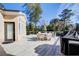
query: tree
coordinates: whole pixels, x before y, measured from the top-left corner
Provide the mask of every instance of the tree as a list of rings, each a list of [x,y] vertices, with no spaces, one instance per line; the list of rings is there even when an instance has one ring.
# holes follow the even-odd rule
[[[51,20],[50,23],[51,24],[53,24],[54,22],[54,24],[60,20],[57,18],[55,18]]]
[[[76,26],[75,30],[78,31],[79,31],[79,23],[74,24],[76,25]]]
[[[46,24],[44,22],[43,28],[42,28],[45,33],[47,30]]]
[[[26,23],[26,31],[28,35],[29,33],[29,24]]]
[[[62,27],[62,21],[59,20],[61,19],[55,18],[50,21],[50,26],[52,26],[52,28],[51,29],[55,31],[61,30],[62,29],[61,25]]]
[[[29,23],[30,27],[29,25],[30,28],[29,28],[33,33],[34,31],[34,27],[35,29],[34,24],[32,21],[30,25]]]
[[[62,18],[60,19],[64,21],[64,27],[68,26],[67,25],[68,22],[69,24],[70,18],[70,17],[74,15],[75,14],[71,11],[73,10],[65,9],[64,9],[59,16],[60,17]]]
[[[36,29],[36,25],[40,18],[41,18],[40,15],[42,12],[41,8],[39,3],[28,3],[23,5],[28,7],[26,8],[30,11],[27,12],[29,16],[29,20],[31,22],[29,23],[34,22],[35,26]],[[35,29],[35,31],[36,31],[36,30]]]
[[[47,27],[47,31],[54,31],[55,29],[54,30],[54,25],[53,24],[49,24]]]

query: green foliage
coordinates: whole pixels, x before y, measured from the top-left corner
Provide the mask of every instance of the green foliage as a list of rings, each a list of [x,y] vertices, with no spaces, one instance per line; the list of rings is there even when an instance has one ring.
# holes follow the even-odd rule
[[[65,27],[68,25],[66,24],[70,22],[70,17],[74,15],[75,14],[71,11],[73,10],[65,9],[64,9],[59,16],[61,19],[62,20],[64,21],[64,27]]]
[[[32,32],[34,32],[34,29],[35,27],[33,22],[31,25]]]
[[[41,8],[39,3],[27,3],[26,5],[29,10],[29,21],[32,22],[36,22],[34,23],[38,22],[41,17],[40,16],[40,15],[42,12]]]
[[[27,3],[23,6],[27,6],[27,8],[29,11],[28,15],[29,17],[29,22],[31,22],[29,23],[33,22],[35,26],[35,32],[36,30],[36,25],[39,20],[41,17],[40,15],[42,12],[41,8],[39,3]],[[30,25],[31,25],[32,24],[30,24]]]
[[[49,32],[50,31],[56,31],[57,30],[57,26],[56,25],[59,20],[58,18],[55,18],[51,20],[50,23],[47,28]]]
[[[70,24],[69,26],[70,21],[70,17],[74,15],[75,14],[71,11],[73,10],[65,9],[63,10],[60,15],[59,14],[60,20],[59,18],[55,18],[51,20],[49,25],[47,27],[45,24],[41,27],[37,27],[36,25],[39,21],[41,17],[40,15],[42,12],[41,7],[40,9],[40,4],[38,3],[29,3],[25,5],[28,7],[29,12],[28,16],[29,14],[29,23],[30,21],[29,26],[29,30],[33,31],[34,33],[34,31],[42,29],[42,31],[46,32],[44,31],[48,30],[46,31],[60,31],[60,32],[63,31],[69,30],[69,28]],[[77,25],[77,27],[78,27],[78,26]],[[58,32],[58,33],[59,33],[59,32]]]
[[[55,18],[51,20],[49,26],[48,25],[48,30],[56,31],[60,31],[62,28],[63,23],[62,22],[59,18]]]
[[[26,24],[26,33],[29,34],[30,29],[29,31],[29,26],[30,25]]]
[[[30,34],[31,32],[34,33],[34,28],[35,28],[33,23],[30,23],[26,25],[26,30],[27,34]]]
[[[79,31],[79,23],[76,23],[76,31]]]
[[[44,23],[41,27],[41,31],[44,32],[48,31],[47,30],[47,27],[45,21]]]
[[[71,12],[73,11],[72,10],[66,9],[64,9],[59,16],[62,17],[60,18],[64,20],[69,18],[73,15],[75,14]]]
[[[70,21],[70,17],[74,15],[74,13],[72,13],[72,10],[66,9],[64,9],[59,16],[61,19],[57,18],[55,18],[51,20],[49,25],[51,25],[47,27],[49,27],[49,30],[51,30],[51,29],[55,31],[63,31],[68,30]],[[51,26],[52,24],[54,26]]]
[[[29,32],[29,27],[30,26],[26,25],[26,32]]]
[[[49,31],[65,31],[69,30],[70,22],[70,17],[74,15],[75,14],[71,11],[73,10],[65,9],[64,9],[59,16],[61,18],[59,19],[60,18],[55,18],[51,20],[49,25],[47,27],[48,32]],[[59,33],[60,32],[58,32],[58,33]]]
[[[47,27],[47,31],[53,31],[53,25],[49,24]]]
[[[54,24],[60,20],[61,19],[55,18],[51,20],[50,23],[50,24]]]
[[[35,29],[34,24],[32,21],[30,24],[29,22],[29,30],[33,32],[34,32],[34,27]]]
[[[68,31],[69,30],[69,26],[67,26],[63,28],[62,31]]]
[[[45,33],[47,30],[46,25],[43,25],[43,28],[42,28]]]

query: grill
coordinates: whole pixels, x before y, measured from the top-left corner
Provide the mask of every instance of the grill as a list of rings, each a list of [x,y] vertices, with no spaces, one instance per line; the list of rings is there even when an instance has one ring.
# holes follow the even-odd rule
[[[73,43],[69,43],[69,41],[73,41],[76,42],[77,41],[78,43],[79,39],[79,35],[78,31],[77,31],[72,30],[68,32],[65,36],[61,37],[61,42],[60,40],[61,44],[61,53],[63,53],[65,55],[79,55],[79,43],[77,44]]]

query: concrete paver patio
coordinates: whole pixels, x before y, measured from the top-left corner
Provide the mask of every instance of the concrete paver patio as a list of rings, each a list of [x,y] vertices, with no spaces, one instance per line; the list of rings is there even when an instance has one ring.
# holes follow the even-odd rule
[[[24,37],[24,39],[18,41],[12,42],[14,43],[5,44],[1,44],[1,46],[7,54],[10,54],[16,56],[48,56],[61,55],[60,52],[60,41],[58,37],[53,38],[49,41],[40,41],[36,39],[36,35],[26,35],[28,36]]]

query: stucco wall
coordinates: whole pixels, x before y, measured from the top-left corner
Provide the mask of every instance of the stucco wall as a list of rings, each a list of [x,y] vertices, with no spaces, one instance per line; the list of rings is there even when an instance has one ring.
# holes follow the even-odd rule
[[[15,24],[15,40],[18,40],[18,25],[19,27],[18,22],[18,16],[17,16],[13,18],[12,19],[7,17],[6,19],[4,16],[4,22],[14,22]],[[10,15],[9,14],[9,16],[10,16]]]
[[[14,22],[15,24],[15,41],[17,41],[23,39],[24,36],[25,38],[26,34],[26,17],[22,12],[22,14],[18,12],[17,13],[11,12],[10,13],[6,11],[5,13],[3,10],[1,14],[0,12],[0,42],[4,42],[5,41],[5,37],[4,26],[4,22]]]
[[[19,27],[18,32],[19,30],[18,35],[19,40],[23,39],[26,35],[26,17],[22,15],[21,15],[18,17],[19,21],[18,20]]]
[[[0,12],[0,42],[3,42],[4,40],[4,22],[2,14]]]
[[[15,38],[16,42],[18,40],[24,39],[22,38],[26,36],[26,17],[24,15],[14,16],[14,18],[12,14],[12,18],[11,18],[10,14],[8,17],[4,17],[4,22],[15,22]]]

